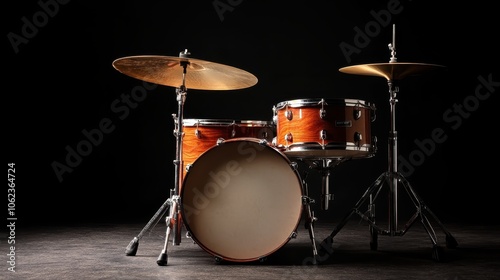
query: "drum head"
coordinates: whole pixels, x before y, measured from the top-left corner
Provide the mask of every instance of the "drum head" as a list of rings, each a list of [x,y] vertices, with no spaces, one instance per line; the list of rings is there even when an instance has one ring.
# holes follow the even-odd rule
[[[226,140],[202,154],[190,167],[183,182],[180,204],[184,223],[194,241],[212,255],[226,260],[240,262],[258,260],[276,251],[290,240],[300,221],[302,209],[302,185],[296,169],[292,168],[291,162],[280,151],[257,139],[247,138]]]

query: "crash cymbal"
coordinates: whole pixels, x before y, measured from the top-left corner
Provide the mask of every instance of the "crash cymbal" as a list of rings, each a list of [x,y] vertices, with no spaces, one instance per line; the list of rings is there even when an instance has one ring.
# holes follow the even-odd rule
[[[255,76],[248,72],[237,68],[216,63],[202,60],[183,57],[175,57],[152,55],[143,55],[139,56],[130,56],[117,59],[112,63],[113,67],[123,74],[148,82],[166,86],[179,87],[183,84],[183,67],[180,62],[188,62],[186,69],[185,83],[186,89],[215,90],[231,90],[247,88],[256,84],[258,80]]]
[[[344,67],[339,69],[339,71],[345,73],[349,74],[353,74],[384,77],[388,80],[399,80],[411,75],[421,74],[421,73],[442,68],[445,67],[441,65],[420,63],[398,62],[391,62],[387,63],[380,63],[357,65]]]

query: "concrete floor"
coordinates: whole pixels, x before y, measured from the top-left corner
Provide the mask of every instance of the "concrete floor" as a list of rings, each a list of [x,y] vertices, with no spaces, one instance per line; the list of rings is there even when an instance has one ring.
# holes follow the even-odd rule
[[[336,224],[328,221],[316,221],[314,229],[318,249],[317,264],[312,264],[313,246],[304,222],[298,224],[296,237],[284,241],[283,245],[260,261],[244,261],[234,262],[224,259],[217,261],[212,248],[207,251],[185,235],[184,226],[180,244],[174,245],[169,241],[167,265],[159,266],[157,260],[164,245],[166,225],[162,222],[150,227],[140,239],[135,255],[126,256],[126,246],[145,228],[146,223],[101,223],[29,226],[15,229],[15,263],[3,261],[2,279],[209,279],[487,279],[500,279],[500,225],[449,224],[445,226],[459,245],[454,248],[446,248],[445,233],[438,227],[434,226],[439,246],[443,249],[440,261],[433,260],[433,245],[421,223],[417,222],[402,236],[379,235],[377,250],[371,250],[369,229],[366,223],[353,218],[333,236],[333,245],[321,249],[321,244],[331,233]],[[12,255],[7,240],[2,237],[1,250],[5,260],[6,252]],[[14,264],[15,272],[9,271]]]

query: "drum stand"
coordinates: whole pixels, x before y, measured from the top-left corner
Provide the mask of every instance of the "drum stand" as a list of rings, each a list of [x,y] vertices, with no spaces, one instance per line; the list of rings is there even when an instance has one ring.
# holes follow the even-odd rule
[[[162,218],[170,206],[170,213],[167,219],[167,233],[166,240],[168,240],[170,231],[169,230],[171,226],[174,232],[173,239],[173,245],[179,245],[181,241],[181,236],[182,222],[179,217],[179,210],[177,206],[179,198],[179,190],[181,174],[180,166],[184,166],[181,158],[182,152],[182,125],[178,125],[182,122],[183,109],[186,96],[186,90],[184,86],[176,89],[178,105],[178,117],[173,113],[174,122],[175,126],[174,130],[174,134],[176,138],[176,159],[174,160],[175,172],[174,178],[175,182],[175,189],[170,189],[170,197],[165,201],[138,235],[132,239],[126,248],[126,256],[135,256],[139,245],[139,241],[143,236],[152,226],[157,224],[160,218]],[[160,256],[156,262],[160,265],[166,265],[167,262],[166,247]],[[186,69],[186,65],[182,65],[184,69]]]
[[[176,88],[176,97],[178,104],[178,111],[177,115],[173,114],[174,122],[175,126],[174,130],[174,134],[176,138],[176,159],[174,160],[175,172],[174,178],[175,188],[170,190],[170,196],[163,204],[137,236],[130,242],[126,248],[126,256],[134,256],[137,252],[139,241],[145,233],[150,229],[152,225],[157,223],[159,220],[166,212],[170,207],[170,212],[166,219],[167,228],[164,247],[157,260],[157,264],[163,266],[167,264],[167,249],[170,233],[173,232],[173,245],[179,245],[181,241],[181,234],[182,224],[179,206],[179,194],[181,182],[181,166],[183,166],[182,158],[183,118],[183,113],[187,90],[185,86],[185,82],[186,68],[189,63],[188,61],[180,61],[180,64],[183,68],[183,80],[182,85],[178,88]],[[180,53],[179,57],[184,58],[188,58],[189,54],[187,50]]]
[[[216,63],[194,59],[190,60],[190,54],[186,49],[176,57],[156,56],[152,55],[132,56],[117,59],[113,61],[113,67],[120,72],[127,75],[147,82],[176,87],[178,107],[177,115],[173,114],[175,126],[174,133],[176,140],[175,179],[175,186],[170,191],[170,196],[164,203],[138,235],[127,245],[126,255],[136,255],[139,240],[148,229],[170,208],[169,214],[166,219],[167,227],[164,247],[157,260],[157,265],[166,265],[168,241],[173,231],[173,245],[179,245],[181,240],[182,219],[181,210],[179,206],[181,184],[183,173],[182,146],[184,134],[183,129],[183,112],[186,95],[186,80],[194,89],[225,90],[246,88],[257,84],[257,78],[252,74],[242,70]],[[187,78],[186,74],[188,66],[196,70]],[[182,75],[179,75],[178,66],[182,66]],[[232,79],[228,78],[232,75]]]
[[[432,258],[436,261],[441,261],[444,251],[438,244],[436,234],[429,220],[429,216],[433,218],[445,233],[446,237],[446,244],[447,248],[455,248],[458,244],[451,234],[443,225],[437,217],[424,203],[401,173],[397,172],[397,133],[395,129],[395,106],[397,102],[396,95],[398,88],[394,86],[393,81],[388,78],[388,82],[390,97],[391,121],[391,128],[388,139],[388,171],[381,174],[362,196],[355,206],[335,228],[329,236],[323,241],[322,245],[332,244],[333,238],[342,228],[353,214],[357,214],[364,220],[368,222],[371,236],[370,247],[373,250],[377,250],[379,234],[393,236],[403,236],[414,223],[419,218],[433,245],[433,249]],[[408,221],[402,230],[398,230],[398,182],[402,185],[416,208],[416,212]],[[384,230],[377,225],[375,219],[375,201],[384,184],[389,187],[389,193],[388,197],[389,201],[389,222],[388,229]],[[359,208],[366,202],[369,197],[368,211],[364,214]]]
[[[161,266],[167,265],[168,259],[167,249],[171,232],[173,232],[173,236],[172,239],[173,245],[179,245],[181,241],[181,235],[182,223],[179,205],[180,197],[179,195],[181,182],[181,168],[183,165],[182,156],[183,122],[183,112],[187,91],[185,84],[186,68],[189,63],[181,61],[180,63],[183,68],[183,83],[176,91],[178,106],[178,115],[173,114],[175,126],[174,133],[176,140],[176,160],[174,160],[175,170],[175,188],[171,190],[170,198],[167,200],[170,207],[170,212],[166,219],[167,228],[166,233],[164,246],[157,260],[157,264]],[[180,53],[180,57],[188,57],[189,55],[186,49],[185,51]]]
[[[390,130],[388,140],[388,171],[381,174],[362,196],[355,206],[334,229],[330,235],[322,242],[323,247],[333,243],[333,238],[342,228],[353,214],[357,214],[368,223],[371,237],[370,248],[377,251],[379,234],[393,236],[403,236],[417,220],[419,218],[433,245],[432,258],[436,261],[441,261],[444,250],[438,245],[437,236],[428,217],[432,217],[442,230],[446,236],[446,248],[456,248],[459,244],[437,217],[425,204],[413,189],[410,184],[398,170],[397,165],[398,154],[397,151],[397,132],[395,128],[395,106],[397,102],[396,95],[399,90],[394,84],[394,80],[399,79],[406,75],[429,69],[437,65],[409,63],[397,63],[395,43],[395,25],[393,25],[393,43],[388,45],[391,52],[391,57],[389,63],[361,65],[357,67],[349,67],[342,69],[348,73],[381,76],[386,78],[388,82],[389,92],[390,96],[389,100],[390,106]],[[384,230],[376,224],[375,217],[375,201],[384,184],[389,187],[389,191],[388,198],[389,202],[388,229]],[[405,190],[417,211],[410,218],[402,230],[398,229],[398,182]],[[366,202],[369,197],[368,209],[365,215],[359,208]]]
[[[319,169],[323,177],[322,181],[321,210],[327,210],[329,206],[329,201],[333,200],[333,196],[329,191],[329,181],[330,169],[331,169],[339,164],[345,160],[340,158],[336,159],[315,159],[313,160],[301,158],[296,159],[308,164],[311,169]],[[318,253],[314,231],[314,224],[317,219],[314,215],[314,211],[311,210],[310,204],[315,203],[315,200],[309,196],[309,191],[306,178],[308,174],[306,173],[302,181],[304,197],[303,195],[303,203],[306,207],[305,229],[308,229],[310,239],[312,244],[313,250],[313,264],[317,265],[318,259]]]
[[[334,199],[333,194],[330,193],[330,183],[329,185],[330,178],[330,174],[332,169],[348,159],[340,157],[338,158],[332,158],[310,159],[300,158],[300,160],[308,164],[310,169],[318,169],[322,176],[322,181],[321,204],[321,210],[329,210],[329,201],[332,201]]]
[[[318,253],[314,231],[314,224],[317,219],[314,215],[314,213],[311,209],[310,204],[315,203],[314,199],[310,198],[308,186],[306,181],[307,175],[306,173],[306,175],[302,181],[303,191],[302,203],[306,206],[306,211],[307,211],[304,225],[306,229],[308,229],[310,239],[312,244],[313,252],[313,259],[312,261],[314,265],[316,265],[318,260]]]
[[[146,225],[140,232],[137,236],[132,239],[126,248],[126,256],[135,256],[137,252],[139,243],[139,241],[148,230],[154,225],[156,225],[159,220],[165,213],[171,203],[171,199],[169,197],[162,205],[157,211]]]

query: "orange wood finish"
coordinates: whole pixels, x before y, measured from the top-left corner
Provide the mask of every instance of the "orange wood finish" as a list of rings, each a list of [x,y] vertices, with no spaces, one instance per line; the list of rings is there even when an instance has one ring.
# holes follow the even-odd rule
[[[264,139],[271,143],[275,133],[275,129],[271,122],[257,121],[234,121],[214,120],[204,121],[191,123],[183,126],[183,130],[184,134],[183,138],[182,153],[183,159],[182,174],[181,178],[185,177],[186,170],[187,166],[191,164],[203,154],[207,150],[217,145],[218,139],[227,140],[237,138],[247,137],[260,139]]]
[[[284,106],[276,110],[275,117],[277,121],[276,127],[277,133],[276,145],[288,148],[295,144],[311,144],[328,145],[333,146],[338,144],[341,147],[348,143],[355,143],[360,146],[367,144],[371,144],[371,136],[372,108],[362,104],[361,105],[337,104],[342,102],[333,102],[326,99],[327,103],[322,106],[319,104],[307,104],[300,106]],[[355,138],[356,131],[362,135],[362,139],[358,141]],[[325,111],[325,118],[320,118],[320,111],[322,107]],[[326,131],[326,138],[321,140],[321,131]],[[354,116],[359,110],[361,113],[359,120]],[[291,118],[286,118],[287,110]]]

